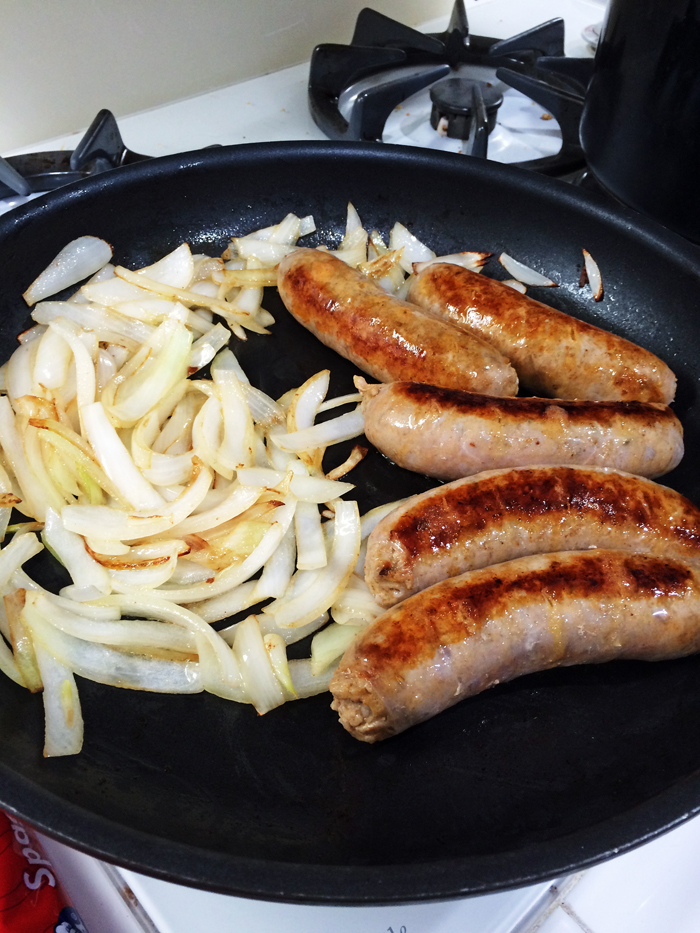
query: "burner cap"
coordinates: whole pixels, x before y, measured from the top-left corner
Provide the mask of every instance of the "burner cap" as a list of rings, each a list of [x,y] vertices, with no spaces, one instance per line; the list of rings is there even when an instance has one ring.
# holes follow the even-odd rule
[[[497,111],[503,101],[503,96],[490,84],[460,77],[449,77],[435,83],[429,91],[432,103],[431,122],[432,127],[450,138],[465,139],[469,137],[472,119],[473,86],[478,84],[481,89],[487,116],[489,134],[495,126]]]

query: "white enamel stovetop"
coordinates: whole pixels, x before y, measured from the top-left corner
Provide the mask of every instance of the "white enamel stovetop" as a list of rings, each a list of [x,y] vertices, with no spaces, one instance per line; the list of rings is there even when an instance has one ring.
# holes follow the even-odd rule
[[[700,820],[694,819],[636,850],[574,876],[515,891],[438,904],[358,908],[307,907],[266,903],[197,891],[112,867],[46,839],[45,848],[91,933],[284,933],[523,933],[696,933],[700,928],[700,894],[696,880],[700,856]],[[310,119],[306,102],[307,65],[302,65],[143,113],[120,118],[120,128],[126,145],[132,150],[158,156],[215,144],[325,138]],[[595,0],[466,0],[472,32],[504,38],[557,16],[566,18],[568,55],[591,54],[582,36],[584,28],[600,23],[605,8]],[[73,148],[81,132],[13,152]],[[445,29],[445,22],[425,23],[426,31]]]

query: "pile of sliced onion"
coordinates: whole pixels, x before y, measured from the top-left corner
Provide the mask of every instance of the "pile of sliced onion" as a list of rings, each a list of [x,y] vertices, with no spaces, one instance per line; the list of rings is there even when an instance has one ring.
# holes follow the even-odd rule
[[[5,530],[13,504],[31,520],[12,527],[16,534],[0,552],[4,612],[0,612],[0,668],[18,683],[44,694],[47,756],[76,754],[82,746],[83,720],[75,674],[104,684],[170,693],[211,692],[266,712],[285,702],[325,690],[342,648],[379,613],[361,575],[355,573],[363,534],[357,503],[343,499],[355,487],[343,477],[367,452],[359,446],[329,477],[322,466],[326,447],[364,432],[357,393],[327,400],[330,372],[322,371],[275,400],[253,386],[228,345],[231,334],[266,333],[273,317],[262,307],[263,288],[275,281],[277,263],[315,223],[291,214],[275,226],[234,238],[222,257],[193,255],[187,243],[141,270],[112,267],[110,247],[90,236],[68,245],[25,294],[35,322],[2,370],[0,516]],[[22,566],[45,546],[64,566],[73,581],[56,594],[46,591]],[[336,253],[355,263],[366,261],[368,236],[351,208],[346,236]],[[287,645],[319,631],[307,661],[287,661]],[[51,296],[88,275],[90,279],[67,300],[51,300]],[[212,623],[249,611],[244,620],[217,631]],[[198,372],[211,362],[210,379]]]

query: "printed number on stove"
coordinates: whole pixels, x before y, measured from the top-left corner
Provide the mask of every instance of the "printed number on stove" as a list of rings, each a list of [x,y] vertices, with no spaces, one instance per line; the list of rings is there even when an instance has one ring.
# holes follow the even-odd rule
[[[407,927],[402,925],[399,930],[398,933],[407,933]],[[392,927],[388,927],[390,928],[387,928],[387,933],[395,933],[394,929]]]

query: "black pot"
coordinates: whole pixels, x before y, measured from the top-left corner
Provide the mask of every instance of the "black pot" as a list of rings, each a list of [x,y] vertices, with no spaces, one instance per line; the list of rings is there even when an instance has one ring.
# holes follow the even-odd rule
[[[581,141],[591,170],[598,182],[620,201],[655,219],[695,242],[700,242],[700,0],[611,0],[595,62],[594,76],[587,92],[581,126]]]

